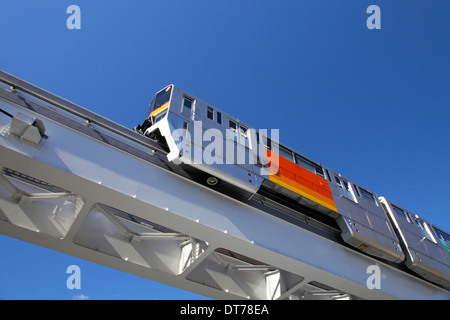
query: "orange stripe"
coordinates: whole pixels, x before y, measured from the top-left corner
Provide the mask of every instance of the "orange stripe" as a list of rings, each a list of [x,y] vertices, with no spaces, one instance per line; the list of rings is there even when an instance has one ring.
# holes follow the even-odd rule
[[[309,189],[304,187],[297,183],[289,179],[285,178],[280,178],[277,176],[270,176],[271,181],[280,185],[296,193],[317,203],[329,209],[337,212],[337,209],[335,205],[334,200],[331,200],[320,195]]]
[[[330,189],[327,180],[292,162],[278,155],[278,162],[276,159],[271,159],[271,151],[267,150],[268,161],[272,161],[271,166],[275,166],[278,165],[278,172],[269,175],[269,179],[274,182],[294,192],[337,212],[336,206]]]

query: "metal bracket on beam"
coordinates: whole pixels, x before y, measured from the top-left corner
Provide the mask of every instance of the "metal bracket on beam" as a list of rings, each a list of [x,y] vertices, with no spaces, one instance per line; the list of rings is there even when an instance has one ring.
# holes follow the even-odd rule
[[[45,134],[45,127],[42,120],[29,116],[20,112],[16,116],[12,118],[9,130],[9,133],[18,137],[21,141],[24,140],[32,143],[38,145],[43,138],[49,138]]]
[[[105,217],[109,220],[125,234],[131,236],[130,242],[136,243],[142,240],[190,240],[191,238],[190,236],[179,233],[173,232],[166,233],[162,232],[140,232],[132,230],[123,223],[120,218],[111,213],[106,210],[101,206],[97,206],[97,209],[103,213]],[[150,228],[150,226],[146,224],[145,228]]]
[[[3,175],[3,167],[0,167],[0,184],[4,186],[11,194],[13,198],[18,199],[19,202],[26,201],[31,202],[37,200],[55,200],[53,199],[62,200],[66,199],[73,200],[77,197],[75,194],[68,192],[59,192],[37,193],[32,193],[22,190],[18,188],[10,181]]]

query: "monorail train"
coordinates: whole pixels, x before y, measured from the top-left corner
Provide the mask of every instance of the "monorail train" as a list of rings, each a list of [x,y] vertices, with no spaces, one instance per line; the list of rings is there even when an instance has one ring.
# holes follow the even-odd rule
[[[393,263],[404,264],[411,270],[425,279],[446,288],[450,288],[450,238],[449,234],[397,205],[327,167],[278,142],[277,137],[269,136],[266,132],[258,131],[248,125],[173,85],[169,85],[155,95],[151,103],[147,119],[135,128],[137,132],[166,144],[169,150],[167,158],[170,162],[202,172],[207,183],[212,186],[224,182],[239,190],[248,197],[263,189],[295,202],[319,215],[335,221],[340,230],[343,241],[365,253]]]

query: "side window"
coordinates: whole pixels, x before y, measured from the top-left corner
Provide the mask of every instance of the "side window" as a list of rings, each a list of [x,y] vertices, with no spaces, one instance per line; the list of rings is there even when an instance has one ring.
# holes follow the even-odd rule
[[[218,124],[222,124],[222,113],[218,111],[217,110],[216,116],[216,120]]]
[[[343,186],[345,190],[346,194],[346,197],[355,202],[356,202],[356,198],[351,188],[351,185],[346,180],[342,179]]]
[[[307,160],[297,154],[295,156],[295,160],[298,165],[312,172],[315,172],[314,167],[310,162],[306,161]]]
[[[248,128],[247,128],[244,126],[240,125],[240,132],[241,136],[245,138],[246,140],[248,137]]]
[[[248,147],[248,128],[232,120],[229,120],[229,129],[236,133],[237,142],[242,145]]]
[[[229,120],[229,127],[232,131],[237,132],[237,123],[231,120]]]
[[[435,243],[436,243],[436,241],[429,228],[427,223],[418,218],[416,218],[415,221],[417,226],[421,231],[423,236],[429,240]]]
[[[266,149],[267,148],[268,150],[272,150],[272,144],[271,139],[265,136],[263,136],[262,139],[263,142]]]
[[[315,170],[316,174],[323,178],[325,178],[323,168],[320,166],[315,166]]]
[[[325,178],[323,168],[319,165],[297,154],[294,155],[294,156],[296,164],[314,173],[323,178]],[[331,182],[331,177],[330,180]]]
[[[188,110],[192,111],[193,103],[194,103],[193,99],[187,98],[189,97],[184,97],[183,106],[183,111]]]
[[[353,186],[355,191],[358,196],[358,197],[362,197],[361,196],[357,187],[353,182]]]
[[[185,120],[183,124],[184,136],[187,137],[189,133],[189,131],[188,133],[189,127],[189,125]]]
[[[394,211],[396,214],[404,219],[409,223],[411,223],[411,221],[407,213],[402,209],[394,205],[392,205],[392,207]]]
[[[329,181],[332,182],[332,180],[330,174],[328,170],[325,170]]]
[[[353,191],[349,182],[344,179],[335,176],[335,181],[339,188],[339,190],[342,196],[347,198],[348,199],[353,201],[356,202],[356,198],[354,195]]]
[[[212,119],[210,120],[214,120],[214,112],[213,108],[208,106],[207,109],[207,118]]]
[[[294,162],[293,155],[292,151],[280,145],[279,146],[279,155],[284,158],[288,160]]]
[[[363,198],[364,198],[368,201],[373,203],[378,206],[378,204],[376,200],[375,199],[374,195],[370,192],[360,187],[359,189]]]

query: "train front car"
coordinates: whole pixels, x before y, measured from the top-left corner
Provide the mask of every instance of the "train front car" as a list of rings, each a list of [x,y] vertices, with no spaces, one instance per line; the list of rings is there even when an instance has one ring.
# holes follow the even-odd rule
[[[390,217],[398,235],[401,240],[404,252],[406,253],[406,266],[426,279],[447,288],[450,288],[450,235],[444,231],[421,219],[417,216],[381,196],[379,199],[387,213]]]
[[[163,141],[171,151],[167,154],[167,160],[179,166],[195,179],[210,186],[214,186],[220,182],[227,184],[232,188],[238,187],[249,197],[258,190],[262,180],[258,173],[255,162],[246,161],[249,157],[249,153],[252,149],[249,132],[243,130],[248,127],[203,101],[175,86],[170,85],[156,94],[150,105],[149,115],[142,125],[138,126],[135,130],[153,139]],[[231,129],[230,123],[234,124]]]
[[[173,85],[170,85],[158,92],[154,97],[149,105],[148,116],[145,120],[142,125],[139,125],[133,129],[139,133],[149,137],[155,140],[160,140],[162,137],[161,130],[165,131],[166,123],[161,122],[160,124],[156,125],[161,120],[165,119],[168,113],[171,97]]]

